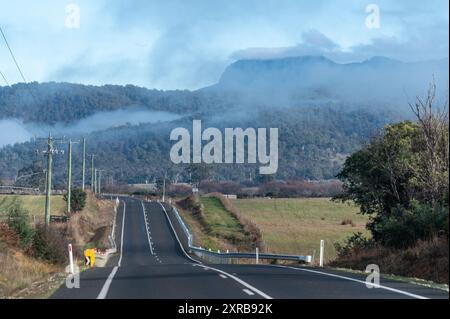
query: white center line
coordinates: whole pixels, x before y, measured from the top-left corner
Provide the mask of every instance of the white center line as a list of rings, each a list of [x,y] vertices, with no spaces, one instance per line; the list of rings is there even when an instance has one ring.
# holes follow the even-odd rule
[[[243,289],[244,292],[251,296],[255,295],[254,294],[253,292],[248,289]]]
[[[146,229],[148,240],[150,251],[152,256],[154,254],[152,246],[150,234],[149,235],[148,223],[145,223]],[[145,221],[146,219],[146,213],[143,201],[141,201],[142,208],[144,219]]]
[[[228,278],[228,277],[222,274],[219,274],[220,277],[225,279]]]

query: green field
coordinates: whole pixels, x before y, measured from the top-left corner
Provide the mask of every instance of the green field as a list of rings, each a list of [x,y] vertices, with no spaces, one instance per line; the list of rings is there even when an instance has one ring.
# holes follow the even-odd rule
[[[28,212],[30,216],[43,217],[45,208],[45,195],[0,195],[0,216],[4,216],[7,212],[8,208],[9,207],[16,202],[20,202],[22,205]],[[64,215],[66,208],[66,203],[61,195],[56,195],[51,197],[51,215]]]
[[[312,254],[315,249],[317,258],[321,239],[325,240],[325,260],[332,260],[336,254],[333,243],[341,242],[347,237],[358,231],[368,235],[365,225],[368,217],[357,214],[358,208],[353,205],[333,202],[326,198],[312,198],[302,199],[298,198],[280,199],[270,199],[256,198],[254,199],[238,199],[232,201],[235,207],[246,217],[255,223],[261,231],[268,251],[275,253],[300,254]],[[341,225],[342,221],[348,219],[355,225]]]

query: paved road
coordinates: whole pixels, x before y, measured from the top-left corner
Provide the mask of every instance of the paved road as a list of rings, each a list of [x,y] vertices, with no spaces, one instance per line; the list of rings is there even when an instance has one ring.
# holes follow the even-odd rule
[[[371,289],[366,288],[363,276],[339,272],[325,271],[321,269],[262,265],[209,265],[200,263],[186,255],[180,244],[167,216],[158,202],[143,202],[137,199],[123,197],[117,214],[116,241],[121,248],[121,255],[111,259],[108,267],[92,269],[81,273],[80,288],[67,289],[64,284],[51,298],[108,298],[119,299],[126,298],[199,299],[290,298],[404,298],[448,298],[448,293],[435,289],[392,281],[382,280],[381,285],[385,288]]]

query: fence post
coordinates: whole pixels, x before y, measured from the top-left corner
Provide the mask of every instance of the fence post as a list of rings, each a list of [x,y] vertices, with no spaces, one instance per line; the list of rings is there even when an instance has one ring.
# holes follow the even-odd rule
[[[321,240],[320,243],[320,253],[319,266],[322,267],[323,267],[324,257],[324,240]]]

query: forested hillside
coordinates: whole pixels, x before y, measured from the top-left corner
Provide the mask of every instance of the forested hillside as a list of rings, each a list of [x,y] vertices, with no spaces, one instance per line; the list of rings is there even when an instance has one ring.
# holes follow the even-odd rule
[[[378,57],[359,63],[339,64],[321,57],[296,57],[276,60],[242,60],[230,65],[216,85],[195,91],[180,90],[174,91],[151,90],[131,85],[123,86],[113,85],[95,86],[66,83],[31,83],[0,87],[0,130],[3,123],[9,123],[3,131],[4,144],[28,141],[35,135],[45,136],[51,133],[75,139],[85,135],[88,140],[88,153],[96,155],[98,167],[106,170],[116,181],[132,183],[156,180],[170,164],[169,151],[173,143],[169,139],[170,130],[180,126],[191,129],[193,119],[203,120],[203,127],[212,126],[219,128],[232,127],[248,128],[275,127],[279,129],[279,167],[275,179],[333,179],[348,155],[361,147],[386,124],[410,117],[407,94],[413,97],[429,83],[434,74],[438,85],[448,80],[448,60],[418,63],[405,63]],[[34,151],[45,147],[32,142],[0,147],[0,179],[14,180],[20,170],[28,172],[33,162],[43,167],[43,157],[37,157]],[[212,168],[214,178],[221,180],[244,180],[257,178],[257,165],[220,165]],[[62,184],[64,180],[66,158],[55,155],[55,182]],[[183,181],[188,178],[183,166],[175,166],[169,172]],[[80,168],[79,150],[77,145],[74,152],[74,171]],[[21,130],[22,138],[14,140]]]

